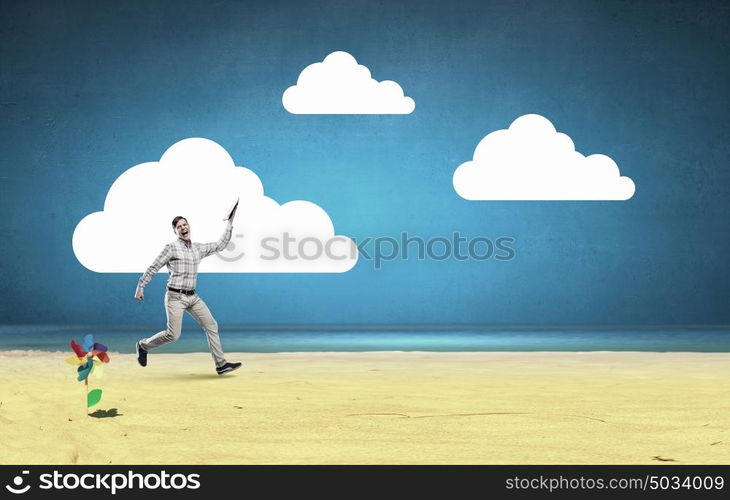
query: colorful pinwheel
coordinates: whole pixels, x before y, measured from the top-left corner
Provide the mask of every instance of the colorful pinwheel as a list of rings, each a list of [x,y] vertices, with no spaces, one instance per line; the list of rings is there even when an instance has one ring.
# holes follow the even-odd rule
[[[90,375],[95,374],[101,378],[103,363],[107,363],[110,361],[107,351],[107,347],[99,343],[95,343],[91,334],[86,334],[82,341],[82,345],[78,345],[74,340],[71,340],[70,345],[75,355],[65,361],[72,365],[77,366],[77,380],[85,382],[87,393],[87,409],[95,405],[100,401],[102,394],[102,389],[94,389],[89,392],[88,387],[88,379]]]

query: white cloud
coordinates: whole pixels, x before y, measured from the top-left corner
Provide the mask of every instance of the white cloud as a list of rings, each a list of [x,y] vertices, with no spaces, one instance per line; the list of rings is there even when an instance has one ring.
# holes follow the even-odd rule
[[[533,113],[519,117],[507,129],[497,130],[484,137],[477,146],[472,161],[465,162],[456,169],[453,176],[453,185],[458,194],[467,200],[626,200],[632,197],[635,191],[634,182],[629,177],[621,176],[618,166],[610,157],[600,154],[594,154],[587,157],[576,151],[573,141],[565,134],[559,133],[547,118]]]
[[[355,58],[347,52],[338,51],[330,54],[321,62],[310,64],[300,74],[296,85],[288,88],[281,98],[286,110],[294,114],[410,114],[415,108],[415,103],[412,98],[404,96],[404,92],[398,83],[388,80],[379,82],[371,77],[370,69],[358,64]]]
[[[189,138],[176,143],[164,153],[159,162],[142,163],[127,170],[118,177],[107,194],[103,211],[89,214],[77,224],[72,240],[74,253],[81,264],[94,272],[144,272],[167,242],[176,240],[171,224],[173,217],[183,214],[190,224],[193,242],[217,242],[227,224],[221,220],[237,197],[241,200],[234,222],[233,236],[228,248],[203,260],[198,272],[241,273],[282,273],[346,272],[354,266],[359,255],[353,241],[343,236],[335,236],[333,225],[327,213],[315,203],[299,200],[280,204],[265,195],[262,183],[253,171],[236,165],[225,149],[213,141],[201,138]],[[288,256],[299,256],[293,260],[284,258],[283,235],[285,231],[294,241],[289,242]],[[278,238],[278,244],[269,239],[267,247],[278,251],[280,258],[272,259],[276,252],[263,248],[262,243],[267,238]],[[323,250],[329,242],[329,254]],[[321,255],[317,257],[316,252],[319,247]]]

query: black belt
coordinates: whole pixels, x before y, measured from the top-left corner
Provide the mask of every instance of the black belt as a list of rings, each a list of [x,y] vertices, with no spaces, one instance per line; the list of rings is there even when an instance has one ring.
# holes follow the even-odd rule
[[[180,293],[188,295],[192,295],[195,294],[195,290],[186,290],[178,289],[170,287],[167,287],[168,290],[173,292]]]

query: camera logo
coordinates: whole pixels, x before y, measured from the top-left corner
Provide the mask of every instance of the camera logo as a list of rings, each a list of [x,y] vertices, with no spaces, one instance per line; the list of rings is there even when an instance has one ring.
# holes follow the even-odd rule
[[[30,489],[30,485],[26,485],[25,487],[21,487],[23,483],[24,479],[22,476],[15,476],[13,480],[14,487],[10,485],[5,486],[7,490],[14,494],[24,494]],[[29,474],[29,470],[23,470],[22,474],[26,475]]]

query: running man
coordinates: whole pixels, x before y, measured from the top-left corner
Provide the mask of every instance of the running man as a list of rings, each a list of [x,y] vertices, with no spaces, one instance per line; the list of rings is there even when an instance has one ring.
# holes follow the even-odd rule
[[[206,335],[209,348],[215,363],[217,374],[222,375],[242,367],[241,362],[231,363],[227,362],[224,356],[219,338],[218,325],[205,303],[195,291],[198,265],[202,259],[226,248],[231,238],[232,230],[232,223],[235,213],[235,208],[228,219],[227,227],[218,242],[208,243],[193,243],[190,238],[190,225],[184,217],[178,216],[173,219],[172,227],[179,239],[166,245],[153,263],[139,279],[135,294],[135,299],[144,301],[144,288],[161,268],[167,264],[169,272],[165,302],[167,318],[167,328],[148,338],[142,339],[136,343],[137,360],[142,367],[147,366],[147,355],[149,350],[177,340],[181,334],[183,312],[188,311],[202,327]]]

